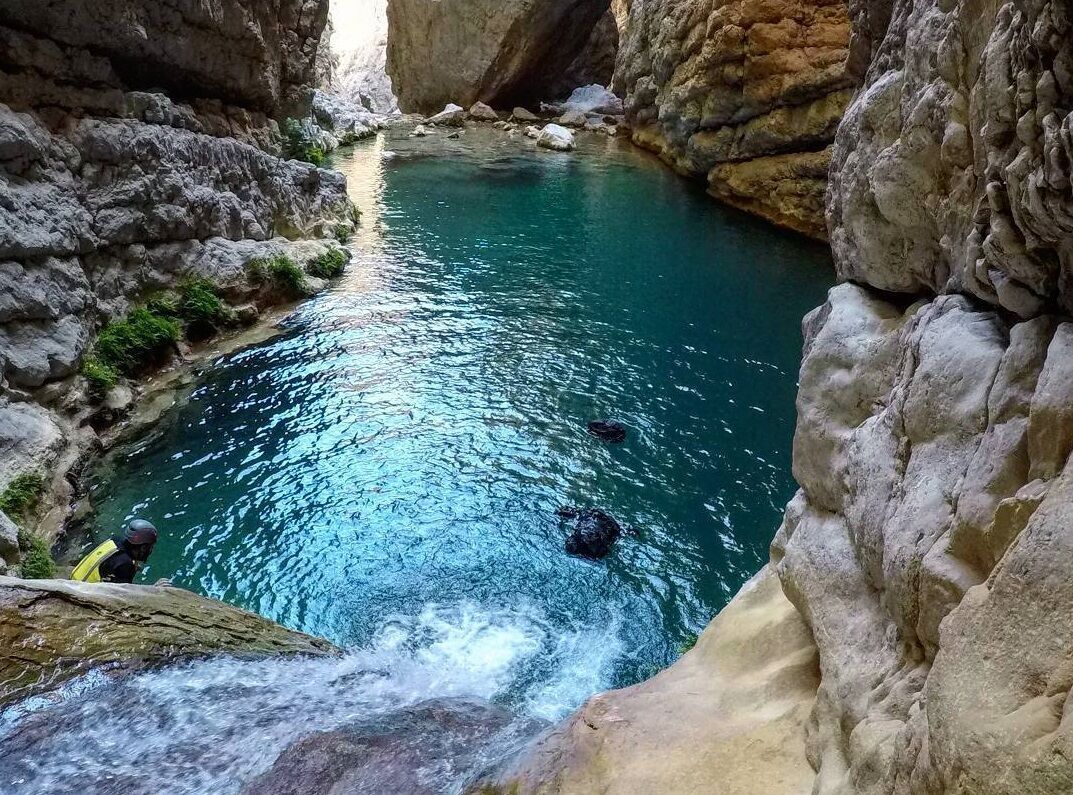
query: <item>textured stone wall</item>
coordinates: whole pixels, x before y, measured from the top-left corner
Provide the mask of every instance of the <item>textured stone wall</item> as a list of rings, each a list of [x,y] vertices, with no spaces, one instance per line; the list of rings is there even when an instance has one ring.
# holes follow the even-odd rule
[[[865,2],[855,3],[852,63],[866,66],[862,87],[846,113],[835,142],[828,203],[832,247],[842,284],[806,319],[793,468],[801,489],[788,508],[772,552],[785,589],[812,629],[820,651],[821,685],[807,744],[820,793],[980,794],[1073,792],[1070,656],[1073,652],[1073,333],[1069,277],[1072,260],[1073,6],[1065,2]]]
[[[713,196],[785,226],[819,237],[825,237],[824,196],[831,141],[852,93],[853,77],[846,69],[850,30],[848,11],[843,0],[786,0],[780,3],[751,0],[633,0],[616,66],[615,88],[625,99],[626,114],[635,142],[653,150],[681,173],[707,179]]]
[[[585,47],[598,21],[609,10],[609,0],[391,0],[388,5],[387,70],[402,111],[432,113],[452,102],[468,107],[477,100],[499,107],[553,98],[562,92],[557,83]]]
[[[18,473],[32,470],[57,477],[52,491],[67,489],[61,475],[96,438],[87,420],[84,382],[76,373],[100,326],[149,293],[195,272],[239,292],[245,287],[243,264],[253,257],[284,250],[294,238],[323,235],[349,211],[342,176],[276,156],[276,118],[307,111],[317,42],[326,20],[327,0],[111,2],[0,0],[0,490]]]

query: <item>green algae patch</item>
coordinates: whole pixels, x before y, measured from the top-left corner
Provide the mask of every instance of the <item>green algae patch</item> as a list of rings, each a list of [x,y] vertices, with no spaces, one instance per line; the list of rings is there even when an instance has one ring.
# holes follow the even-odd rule
[[[313,276],[324,279],[336,278],[343,273],[347,259],[346,251],[339,248],[332,248],[310,261],[307,267],[308,272]]]
[[[309,291],[309,287],[302,269],[291,257],[282,254],[267,258],[256,258],[249,261],[246,265],[247,276],[253,284],[277,288],[284,292],[295,296],[306,295]]]

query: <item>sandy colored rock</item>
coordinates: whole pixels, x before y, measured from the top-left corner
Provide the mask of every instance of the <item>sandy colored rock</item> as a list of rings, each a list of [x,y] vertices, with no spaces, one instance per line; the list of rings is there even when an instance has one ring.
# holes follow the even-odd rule
[[[820,198],[824,189],[816,184],[842,114],[852,95],[853,78],[846,70],[850,30],[847,6],[838,0],[789,0],[773,3],[750,0],[661,0],[631,5],[618,57],[614,89],[625,98],[625,112],[635,143],[653,150],[680,172],[709,180],[714,196],[812,236],[825,237],[826,230]]]
[[[502,768],[470,788],[470,793],[524,795],[586,795],[597,792],[611,795],[719,793],[723,795],[801,795],[810,792],[815,775],[805,756],[805,726],[815,698],[817,679],[816,649],[802,620],[783,595],[776,576],[766,568],[747,584],[701,635],[694,649],[665,671],[639,685],[594,696],[577,713]]]
[[[500,107],[516,101],[540,100],[555,93],[556,83],[586,47],[600,18],[608,11],[608,0],[392,0],[388,5],[387,69],[403,112],[433,113],[451,101],[467,106],[478,100]]]
[[[96,667],[117,663],[145,663],[220,652],[259,654],[295,653],[323,654],[335,651],[328,642],[291,631],[261,617],[178,588],[104,584],[93,585],[60,580],[28,580],[0,577],[0,678],[4,685],[0,701],[9,702],[57,685]]]

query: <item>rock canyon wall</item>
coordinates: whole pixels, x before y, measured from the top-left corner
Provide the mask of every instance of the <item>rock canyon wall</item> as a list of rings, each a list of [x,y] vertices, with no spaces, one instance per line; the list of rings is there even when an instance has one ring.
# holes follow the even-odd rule
[[[86,415],[85,381],[77,374],[98,329],[148,293],[195,273],[241,295],[250,291],[243,266],[251,258],[289,249],[291,239],[325,234],[350,211],[341,175],[279,157],[277,119],[307,112],[316,50],[327,16],[327,0],[210,0],[68,2],[64,0],[0,0],[0,491],[21,472],[57,473],[56,492],[70,491],[61,476],[77,454],[72,439],[92,445],[94,434]]]
[[[712,196],[777,223],[816,237],[825,237],[824,198],[831,143],[856,81],[847,66],[850,24],[844,0],[812,0],[777,2],[749,0],[633,0],[616,64],[615,89],[625,100],[626,116],[635,142],[654,151],[681,173],[706,179]]]
[[[386,66],[401,108],[407,112],[435,113],[451,102],[468,107],[478,100],[499,108],[563,96],[562,79],[568,70],[584,71],[577,58],[586,50],[599,56],[600,46],[588,47],[597,23],[610,11],[608,0],[390,0],[387,10],[389,26]]]
[[[1069,517],[1073,504],[1073,323],[1069,323],[1073,206],[1070,184],[1073,149],[1073,7],[1068,2],[914,2],[856,4],[854,58],[871,64],[836,138],[828,203],[833,252],[842,284],[806,322],[793,469],[800,486],[772,549],[786,592],[809,624],[819,647],[822,679],[808,744],[821,793],[1053,793],[1073,791],[1070,654],[1073,649],[1073,535]]]
[[[860,0],[852,4],[853,34],[847,67],[863,79],[835,136],[826,211],[840,284],[806,320],[792,468],[800,487],[772,544],[772,565],[818,651],[819,685],[809,721],[781,740],[806,752],[812,772],[791,791],[821,795],[1000,795],[1073,792],[1073,666],[1073,321],[1069,320],[1073,235],[1073,5],[1046,0],[1002,3]],[[762,690],[708,733],[690,739],[690,719],[670,729],[638,709],[645,699],[673,705],[679,676],[688,676],[698,662],[695,651],[648,684],[595,698],[565,725],[486,781],[487,792],[630,791],[632,783],[660,781],[651,791],[782,792],[787,755],[750,746],[768,762],[743,783],[738,762],[698,770],[694,759],[719,758],[729,726],[748,727],[759,712],[771,730],[786,725],[785,683]],[[662,104],[649,103],[653,134],[666,154],[663,130],[691,132]],[[695,87],[673,64],[655,63],[650,98],[670,86]],[[699,56],[722,26],[702,26],[699,16],[688,19],[698,33],[682,45]],[[661,739],[643,763],[615,755],[629,737],[641,746],[654,735]],[[714,621],[709,634],[758,598],[754,582]],[[774,652],[754,667],[752,682],[771,681],[782,657]],[[770,641],[768,624],[757,621],[750,644],[760,649]],[[682,31],[684,22],[669,14],[652,31]],[[705,675],[718,680],[726,669],[711,657]],[[636,779],[624,783],[617,771],[633,763]],[[663,764],[688,746],[690,762]],[[635,81],[630,103],[635,120],[639,101]]]

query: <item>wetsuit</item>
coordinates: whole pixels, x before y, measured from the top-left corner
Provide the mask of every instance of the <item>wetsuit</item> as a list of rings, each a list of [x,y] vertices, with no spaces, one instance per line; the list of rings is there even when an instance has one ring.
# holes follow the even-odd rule
[[[138,569],[138,565],[126,549],[122,538],[117,536],[112,539],[119,548],[100,563],[99,570],[101,581],[117,583],[132,583]]]

